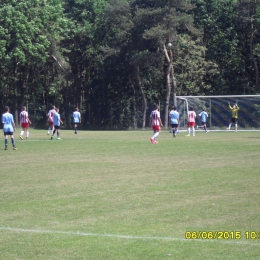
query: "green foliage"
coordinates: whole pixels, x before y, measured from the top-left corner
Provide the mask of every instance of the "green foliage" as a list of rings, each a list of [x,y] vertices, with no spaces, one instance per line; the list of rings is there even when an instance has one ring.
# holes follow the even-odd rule
[[[51,56],[53,53],[51,48],[52,42],[57,40],[62,37],[63,33],[66,34],[69,23],[67,19],[63,17],[62,3],[60,0],[50,1],[30,1],[20,0],[18,1],[5,1],[5,3],[0,5],[0,63],[2,82],[1,80],[0,85],[2,100],[2,104],[8,103],[12,99],[16,99],[13,103],[15,110],[19,110],[20,106],[24,104],[26,100],[33,100],[45,103],[52,94],[48,89],[48,85],[55,84],[57,69],[55,66],[55,62]],[[2,94],[7,87],[9,95]]]
[[[0,99],[2,108],[7,103],[17,109],[30,99],[48,109],[50,104],[57,103],[69,118],[69,107],[79,106],[80,110],[84,111],[83,124],[94,127],[113,128],[125,128],[132,127],[138,114],[138,127],[142,124],[140,115],[145,114],[147,102],[156,103],[160,101],[166,104],[171,103],[173,82],[176,78],[176,93],[181,95],[248,94],[258,93],[257,76],[260,58],[260,35],[258,29],[260,25],[260,1],[246,0],[190,0],[153,0],[147,1],[135,0],[4,0],[0,4]],[[173,64],[174,68],[171,74],[169,69]],[[171,47],[166,47],[170,41]]]
[[[219,0],[217,1],[200,1],[192,1],[197,7],[194,11],[195,24],[204,31],[203,41],[207,48],[206,59],[218,64],[220,74],[209,79],[209,83],[213,86],[210,91],[205,93],[218,94],[250,94],[255,92],[254,86],[254,69],[249,50],[250,48],[250,33],[251,29],[249,13],[250,13],[250,2],[228,0],[228,1]],[[259,35],[255,35],[254,43],[258,42]],[[257,3],[258,9],[259,7],[259,3]]]
[[[1,59],[1,63],[8,64],[12,63],[14,59],[22,65],[23,65],[31,61],[38,62],[45,62],[48,54],[47,49],[50,44],[46,34],[51,34],[54,30],[54,23],[57,18],[61,6],[60,4],[55,7],[56,8],[43,4],[45,2],[36,2],[20,1],[14,6],[6,4],[0,9],[0,16],[2,17],[0,24],[2,28],[1,33],[2,31],[1,39],[4,39],[6,52]]]
[[[178,35],[178,41],[179,47],[177,60],[174,63],[178,85],[177,91],[178,95],[194,95],[198,94],[203,95],[205,89],[209,89],[212,87],[206,84],[205,79],[210,76],[218,73],[217,65],[210,61],[206,61],[205,57],[207,49],[202,45],[200,40],[194,40],[188,35]]]

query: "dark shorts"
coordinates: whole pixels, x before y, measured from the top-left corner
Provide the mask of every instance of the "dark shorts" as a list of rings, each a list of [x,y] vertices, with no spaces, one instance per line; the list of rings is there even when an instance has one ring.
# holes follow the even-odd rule
[[[56,130],[60,129],[60,126],[58,126],[54,125],[54,129]]]
[[[178,124],[171,124],[171,127],[174,128],[178,127]]]
[[[230,122],[237,124],[238,120],[237,118],[231,118],[231,121]]]
[[[8,135],[12,136],[13,134],[13,132],[11,132],[7,131],[9,132],[4,132],[4,136]]]
[[[205,124],[207,123],[202,121],[202,125],[207,125]]]
[[[80,124],[80,122],[73,122],[73,124]]]

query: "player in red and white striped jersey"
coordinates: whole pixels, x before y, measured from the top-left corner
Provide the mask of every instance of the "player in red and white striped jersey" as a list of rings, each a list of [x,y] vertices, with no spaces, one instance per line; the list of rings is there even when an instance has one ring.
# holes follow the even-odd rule
[[[23,140],[23,135],[25,130],[26,132],[26,139],[28,139],[29,135],[29,130],[28,132],[29,124],[31,124],[31,121],[29,120],[28,113],[26,110],[26,106],[23,106],[23,110],[20,114],[20,122],[22,130],[21,131],[19,138],[22,140]]]
[[[195,135],[195,126],[196,114],[193,107],[191,106],[188,113],[187,124],[188,125],[187,134],[186,136],[190,136],[190,128],[192,128],[192,132],[194,137]]]
[[[53,117],[56,112],[55,108],[57,107],[53,106],[52,105],[52,109],[48,112],[48,121],[49,125],[47,134],[49,135],[50,133],[50,129],[53,133],[54,128],[53,119]]]
[[[150,140],[153,144],[157,144],[158,142],[156,141],[156,137],[159,135],[160,131],[161,128],[159,127],[163,125],[161,121],[159,109],[159,107],[160,106],[156,105],[155,110],[152,111],[150,115],[150,126],[151,124],[154,132],[154,133],[152,137],[151,136]]]

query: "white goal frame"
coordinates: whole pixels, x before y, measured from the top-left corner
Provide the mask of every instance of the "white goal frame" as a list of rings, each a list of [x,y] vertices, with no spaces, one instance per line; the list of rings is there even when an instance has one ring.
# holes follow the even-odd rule
[[[234,100],[230,103],[236,103],[239,105],[239,102],[237,101],[238,97],[239,99],[244,98],[259,98],[259,103],[260,101],[260,95],[215,95],[213,96],[176,96],[175,102],[174,102],[177,106],[177,110],[178,108],[178,100],[182,100],[185,102],[186,110],[186,112],[184,109],[184,116],[186,119],[186,114],[189,108],[189,99],[210,99],[209,104],[209,111],[208,126],[211,127],[212,125],[212,121],[211,123],[212,117],[211,113],[212,109],[211,104],[211,99],[227,99],[227,103],[232,99]],[[231,111],[228,111],[228,106],[227,109],[227,115],[228,113],[231,117]],[[260,131],[258,128],[256,129],[250,131]],[[217,131],[221,131],[224,129],[220,129]],[[238,124],[239,126],[239,122],[238,120]],[[260,119],[259,117],[258,121]]]

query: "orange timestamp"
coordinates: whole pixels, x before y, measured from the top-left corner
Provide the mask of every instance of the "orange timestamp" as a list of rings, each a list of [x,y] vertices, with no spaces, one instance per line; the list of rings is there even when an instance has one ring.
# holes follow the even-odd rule
[[[259,232],[255,231],[244,231],[246,232],[238,231],[186,231],[185,234],[185,239],[237,239],[235,240],[244,239],[260,239],[260,230]]]

